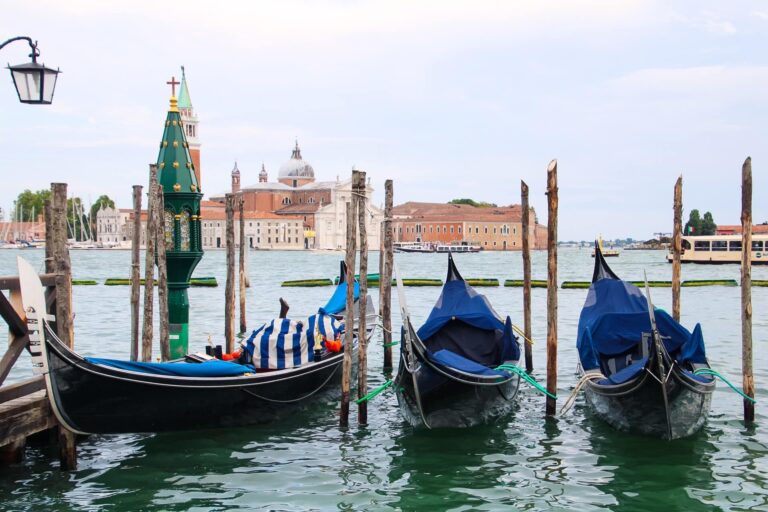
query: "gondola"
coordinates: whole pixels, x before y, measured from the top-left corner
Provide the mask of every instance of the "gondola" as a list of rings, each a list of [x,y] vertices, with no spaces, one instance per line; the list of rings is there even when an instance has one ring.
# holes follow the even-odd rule
[[[462,279],[449,253],[447,278],[439,298],[425,323],[416,331],[411,322],[399,276],[395,267],[403,325],[399,367],[394,383],[394,387],[403,417],[413,426],[436,427],[464,427],[492,421],[511,411],[519,386],[519,375],[509,370],[497,369],[501,364],[517,365],[520,358],[520,348],[509,317],[505,321],[496,313],[486,297],[478,293]]]
[[[653,308],[647,287],[648,300],[637,287],[618,278],[608,266],[597,244],[592,283],[579,319],[577,343],[580,372],[584,381],[587,402],[596,415],[617,429],[672,439],[689,436],[701,429],[707,418],[715,385],[714,378],[695,373],[708,367],[701,326],[697,324],[691,333],[663,310]]]
[[[69,349],[58,337],[45,318],[37,319],[36,311],[45,311],[45,302],[39,277],[26,261],[19,259],[19,272],[24,306],[31,323],[30,350],[40,373],[44,373],[51,406],[58,420],[67,428],[77,433],[96,434],[158,432],[229,427],[266,423],[285,415],[340,381],[343,349],[334,351],[323,341],[292,352],[294,359],[287,361],[295,366],[276,370],[271,363],[258,365],[255,358],[246,364],[215,359],[201,363],[189,362],[146,363],[83,357]],[[287,319],[277,319],[261,329],[264,336],[270,327],[277,328],[272,334],[277,338],[284,335],[285,343],[277,348],[277,356],[287,353],[289,336],[283,327],[297,324]],[[331,321],[319,313],[314,316],[316,329],[306,327],[306,333],[316,333]]]

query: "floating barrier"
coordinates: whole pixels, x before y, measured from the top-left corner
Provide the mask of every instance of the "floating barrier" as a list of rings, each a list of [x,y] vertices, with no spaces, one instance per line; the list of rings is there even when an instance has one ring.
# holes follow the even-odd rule
[[[367,274],[367,282],[369,286],[379,286],[380,276],[377,272],[376,274]],[[336,285],[339,283],[339,276],[336,276],[333,281],[333,284]],[[354,278],[359,281],[359,274],[355,274]],[[375,285],[371,284],[375,282]]]
[[[737,280],[729,279],[727,280],[686,280],[681,283],[681,287],[723,286],[738,286]],[[586,289],[591,286],[591,282],[583,281],[564,281],[560,287],[564,289]],[[648,287],[672,287],[671,281],[648,281]],[[632,284],[640,288],[644,288],[646,281],[628,281]],[[766,281],[763,286],[768,286],[768,281]]]
[[[524,281],[522,280],[504,280],[504,287],[524,287]],[[531,288],[547,288],[547,280],[531,280]]]
[[[768,287],[768,280],[754,280],[751,282],[752,286],[763,287]]]
[[[198,278],[192,278],[189,285],[196,287],[217,287],[218,283],[215,277],[202,277]],[[132,280],[124,278],[109,278],[105,280],[104,285],[109,286],[113,286],[130,285]],[[144,286],[145,280],[140,278],[140,284]]]
[[[499,287],[499,280],[495,278],[466,278],[465,281],[468,285],[479,287]]]
[[[738,286],[737,280],[730,279],[728,280],[687,280],[682,282],[680,286],[687,287],[714,286]]]
[[[294,280],[284,281],[280,286],[287,287],[309,287],[330,286],[333,284],[331,279],[326,278],[322,279],[316,279]]]
[[[77,279],[73,279],[71,284],[74,285],[98,285],[97,281],[93,280]]]

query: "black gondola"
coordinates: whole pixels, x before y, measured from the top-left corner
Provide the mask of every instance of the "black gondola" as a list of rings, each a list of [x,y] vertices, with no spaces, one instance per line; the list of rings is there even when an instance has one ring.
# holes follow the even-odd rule
[[[324,345],[315,355],[312,344],[301,353],[311,361],[291,368],[266,370],[254,365],[216,360],[199,363],[186,362],[144,363],[86,358],[78,355],[61,342],[47,322],[34,329],[34,338],[42,341],[31,346],[44,374],[52,408],[61,423],[76,433],[105,433],[157,432],[239,426],[269,422],[291,412],[296,405],[308,403],[309,399],[340,381],[343,351],[332,352]],[[24,306],[31,318],[35,318],[34,311],[44,310],[45,304],[38,275],[25,261],[27,267],[19,266]]]
[[[579,354],[579,369],[586,386],[585,390],[587,402],[596,415],[617,429],[673,439],[689,436],[700,430],[707,418],[715,385],[714,378],[695,372],[709,367],[705,352],[702,331],[698,323],[691,333],[661,309],[655,309],[637,287],[618,278],[608,266],[596,244],[595,264],[591,286],[579,319],[577,347]]]
[[[478,293],[462,279],[449,253],[448,258],[448,274],[441,295],[423,326],[417,332],[412,326],[400,284],[398,289],[404,322],[399,367],[394,386],[402,413],[407,421],[414,426],[439,427],[462,427],[490,421],[510,412],[519,387],[519,375],[509,370],[496,369],[503,364],[517,365],[520,358],[520,348],[509,317],[504,322],[494,310],[486,297]]]

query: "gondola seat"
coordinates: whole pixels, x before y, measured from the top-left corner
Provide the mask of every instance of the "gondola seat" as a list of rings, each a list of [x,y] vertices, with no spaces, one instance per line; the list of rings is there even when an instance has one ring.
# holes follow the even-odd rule
[[[482,377],[496,377],[509,378],[511,373],[504,371],[490,368],[471,360],[447,349],[442,349],[436,352],[429,352],[428,357],[434,363],[465,373],[476,375]]]
[[[648,362],[648,356],[641,359],[626,366],[617,372],[610,375],[605,379],[598,381],[598,384],[603,385],[617,385],[622,384],[630,380],[644,370]]]
[[[226,377],[243,375],[254,372],[254,368],[248,365],[241,365],[236,363],[217,360],[213,360],[200,363],[176,362],[165,362],[161,363],[128,361],[88,357],[84,359],[90,363],[130,371],[156,375],[166,375],[184,377]]]

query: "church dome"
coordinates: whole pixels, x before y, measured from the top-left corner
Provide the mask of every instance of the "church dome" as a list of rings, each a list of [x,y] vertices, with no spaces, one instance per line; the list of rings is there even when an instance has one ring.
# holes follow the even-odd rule
[[[290,159],[281,166],[279,170],[278,178],[291,178],[295,177],[304,178],[314,178],[314,170],[310,164],[302,159],[297,140]]]

